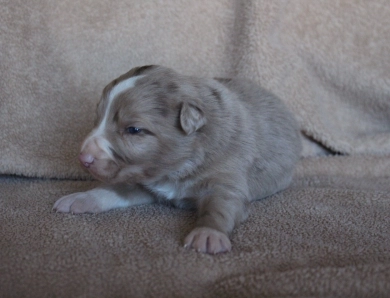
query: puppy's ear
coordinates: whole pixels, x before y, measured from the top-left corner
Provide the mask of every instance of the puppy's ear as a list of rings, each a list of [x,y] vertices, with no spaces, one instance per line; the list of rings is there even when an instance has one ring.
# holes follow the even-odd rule
[[[189,135],[196,131],[207,123],[206,119],[204,115],[204,113],[200,107],[200,105],[195,102],[183,102],[180,113],[180,123],[182,128],[188,136]]]

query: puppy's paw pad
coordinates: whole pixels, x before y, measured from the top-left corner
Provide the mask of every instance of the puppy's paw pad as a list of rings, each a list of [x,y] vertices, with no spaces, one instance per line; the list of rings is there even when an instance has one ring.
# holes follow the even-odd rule
[[[191,231],[189,235],[185,238],[184,245],[187,248],[192,248],[199,252],[211,254],[215,254],[220,253],[227,252],[231,250],[231,243],[227,235],[221,232],[211,228],[203,227],[199,227]]]
[[[75,193],[63,197],[56,201],[53,207],[53,211],[65,213],[98,213],[103,211],[100,205],[98,200],[92,196],[86,193]]]

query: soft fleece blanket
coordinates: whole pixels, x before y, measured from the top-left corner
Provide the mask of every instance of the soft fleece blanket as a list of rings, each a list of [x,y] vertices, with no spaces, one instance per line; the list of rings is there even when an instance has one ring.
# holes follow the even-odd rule
[[[387,0],[360,1],[352,0],[243,1],[238,0],[200,1],[173,0],[168,2],[158,1],[81,1],[17,0],[2,2],[0,29],[1,34],[0,45],[0,96],[1,100],[0,119],[0,172],[33,176],[78,178],[83,176],[75,159],[81,140],[92,127],[95,105],[105,84],[134,66],[148,64],[162,64],[186,73],[203,76],[244,76],[256,81],[280,96],[296,114],[305,135],[319,144],[306,143],[304,155],[317,155],[321,147],[334,152],[348,154],[390,154],[390,16],[390,6]]]
[[[390,171],[390,5],[387,0],[359,1],[355,0],[283,1],[250,0],[186,1],[182,0],[84,1],[15,0],[0,2],[0,175],[0,280],[0,297],[312,297],[388,297],[390,293]],[[179,244],[194,222],[195,213],[154,205],[114,211],[102,214],[76,216],[51,213],[51,208],[56,199],[65,194],[93,187],[96,183],[80,170],[76,157],[80,142],[92,127],[95,107],[102,89],[109,81],[133,67],[146,64],[162,64],[192,75],[226,77],[241,76],[250,78],[277,94],[293,111],[301,126],[304,149],[292,186],[288,190],[252,205],[250,218],[232,235],[233,250],[229,255],[209,256],[184,250]]]

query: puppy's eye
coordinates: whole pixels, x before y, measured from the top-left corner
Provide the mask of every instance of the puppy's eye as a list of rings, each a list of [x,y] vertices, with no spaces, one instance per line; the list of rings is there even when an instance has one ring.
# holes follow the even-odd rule
[[[126,133],[133,135],[138,134],[140,134],[143,130],[141,128],[135,127],[127,127],[126,129]]]

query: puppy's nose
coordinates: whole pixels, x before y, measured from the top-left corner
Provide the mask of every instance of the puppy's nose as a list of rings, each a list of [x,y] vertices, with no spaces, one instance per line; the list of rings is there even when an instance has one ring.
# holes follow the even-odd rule
[[[84,153],[80,153],[79,156],[79,160],[81,164],[83,164],[84,167],[89,168],[94,161],[94,157],[90,154]]]

